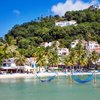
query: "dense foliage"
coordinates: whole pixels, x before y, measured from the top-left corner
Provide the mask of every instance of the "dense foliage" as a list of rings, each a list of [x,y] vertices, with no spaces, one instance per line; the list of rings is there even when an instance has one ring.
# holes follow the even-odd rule
[[[87,9],[79,11],[76,11],[66,12],[65,16],[61,17],[57,15],[53,16],[40,17],[40,19],[38,16],[38,19],[27,23],[23,23],[22,25],[15,25],[5,36],[5,40],[9,45],[12,44],[18,46],[17,50],[22,54],[27,57],[33,56],[32,55],[35,47],[37,47],[43,42],[58,41],[61,43],[60,47],[66,47],[70,48],[70,43],[75,39],[83,38],[88,41],[90,40],[94,40],[99,42],[100,44],[100,9],[97,9],[92,6]],[[62,21],[65,20],[76,20],[77,22],[77,26],[73,26],[59,27],[55,26],[55,21]],[[5,42],[0,38],[0,42],[1,41]]]

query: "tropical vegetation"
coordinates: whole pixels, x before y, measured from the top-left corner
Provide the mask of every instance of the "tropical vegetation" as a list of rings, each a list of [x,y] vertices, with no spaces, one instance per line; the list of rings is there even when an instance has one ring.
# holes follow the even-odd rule
[[[82,47],[81,43],[79,42],[75,48],[73,49],[70,48],[70,44],[73,40],[77,39],[81,39],[81,38],[87,41],[92,41],[90,40],[97,41],[99,44],[100,42],[100,9],[94,8],[94,6],[92,6],[87,9],[78,11],[70,11],[66,12],[64,16],[61,17],[57,15],[53,16],[39,17],[38,18],[26,23],[24,23],[20,25],[16,25],[3,37],[5,38],[0,38],[0,63],[2,63],[4,59],[7,59],[12,57],[16,58],[16,61],[17,65],[24,65],[26,60],[25,61],[26,57],[35,57],[36,59],[36,63],[40,66],[58,66],[59,63],[62,62],[67,66],[72,66],[70,67],[77,66],[77,65],[81,67],[84,66],[91,66],[91,64],[94,64],[96,66],[95,62],[100,58],[100,55],[98,54],[94,51],[91,53],[90,53]],[[72,25],[70,26],[61,27],[55,26],[55,22],[58,21],[64,21],[67,20],[75,20],[77,23],[76,27]],[[59,41],[60,44],[59,47],[66,47],[70,49],[70,51],[69,55],[60,57],[59,56],[57,51],[58,47],[56,43],[56,41]],[[41,43],[46,42],[53,42],[51,41],[55,41],[55,42],[52,47],[46,47],[46,48],[41,46]]]

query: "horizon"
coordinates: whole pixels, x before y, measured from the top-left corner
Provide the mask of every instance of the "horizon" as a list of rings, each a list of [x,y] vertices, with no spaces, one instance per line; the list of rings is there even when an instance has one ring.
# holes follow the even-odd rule
[[[0,37],[4,37],[5,33],[6,35],[7,33],[14,25],[19,24],[19,25],[30,21],[38,18],[39,17],[43,16],[43,17],[51,15],[57,15],[62,16],[64,15],[66,11],[81,10],[88,8],[91,4],[92,5],[98,4],[100,7],[100,1],[98,0],[44,0],[44,2],[40,0],[35,1],[31,0],[24,0],[24,2],[19,0],[2,0],[1,2],[0,11],[2,16],[0,16]]]

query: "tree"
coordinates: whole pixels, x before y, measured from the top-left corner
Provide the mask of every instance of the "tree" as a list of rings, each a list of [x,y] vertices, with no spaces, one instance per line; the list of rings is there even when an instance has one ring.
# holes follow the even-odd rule
[[[4,55],[4,59],[8,59],[10,56],[9,52],[11,51],[8,50],[9,46],[6,42],[3,47]]]
[[[45,49],[41,47],[42,48],[37,48],[33,55],[36,59],[36,63],[40,66],[38,67],[44,67],[48,64],[47,63],[45,52]]]
[[[70,71],[73,67],[74,69],[74,66],[76,66],[78,61],[77,54],[77,52],[73,49],[72,48],[69,54],[70,55],[68,55],[63,58],[64,60],[62,61],[66,64],[64,65],[70,66]]]
[[[16,65],[19,66],[25,66],[26,58],[22,55],[17,55],[16,60]]]
[[[51,67],[52,65],[52,67],[57,66],[57,68],[59,63],[59,59],[58,52],[57,51],[51,51],[51,55],[48,60],[48,61]]]
[[[77,63],[79,67],[79,68],[83,66],[87,65],[87,49],[86,51],[82,45],[82,41],[80,39],[77,45],[76,44],[75,50],[77,54],[78,59],[77,57],[78,62]]]
[[[94,51],[90,54],[89,59],[92,65],[96,66],[94,67],[96,68],[97,61],[100,59],[100,55]]]
[[[0,65],[1,65],[4,59],[4,57],[3,46],[0,46]]]

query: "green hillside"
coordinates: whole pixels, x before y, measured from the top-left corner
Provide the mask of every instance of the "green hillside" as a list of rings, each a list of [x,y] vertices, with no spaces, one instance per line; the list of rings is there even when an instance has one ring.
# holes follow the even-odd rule
[[[32,53],[33,48],[37,47],[38,46],[43,42],[47,42],[54,41],[56,40],[60,42],[62,47],[66,47],[70,48],[70,44],[73,40],[81,38],[83,38],[88,41],[90,40],[94,40],[99,42],[100,44],[100,9],[95,8],[92,6],[87,9],[79,11],[76,11],[66,12],[65,16],[61,17],[57,15],[53,16],[39,17],[36,19],[32,21],[25,23],[24,23],[21,25],[15,25],[5,36],[5,40],[10,44],[12,44],[18,46],[18,50],[24,50],[29,53],[27,54],[25,54],[30,56]],[[77,26],[71,26],[61,27],[55,26],[55,21],[66,21],[69,20],[76,20],[77,22]],[[3,40],[1,39],[0,39],[1,41]],[[30,52],[27,51],[31,50],[30,51]]]

